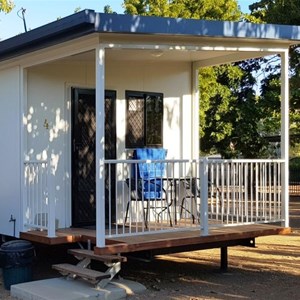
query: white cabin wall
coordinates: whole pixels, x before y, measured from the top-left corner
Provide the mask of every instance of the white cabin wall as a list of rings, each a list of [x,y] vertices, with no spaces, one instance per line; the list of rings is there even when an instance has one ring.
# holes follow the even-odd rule
[[[27,154],[29,159],[50,159],[55,172],[56,217],[58,220],[58,227],[67,227],[71,225],[70,176],[71,165],[70,146],[71,137],[70,110],[70,86],[94,87],[94,65],[82,63],[70,64],[55,64],[57,63],[31,68],[28,71],[28,114],[31,114],[31,120],[27,126]],[[44,127],[45,119],[49,125],[49,130]]]
[[[95,88],[95,67],[93,63],[76,62],[62,62],[42,65],[28,69],[28,88],[27,97],[29,121],[27,128],[27,155],[29,159],[51,159],[55,172],[55,179],[56,215],[59,227],[67,227],[71,225],[71,173],[71,160],[70,151],[71,147],[70,108],[70,87]],[[191,90],[191,63],[157,62],[146,62],[106,61],[105,69],[106,73],[105,83],[106,89],[117,90],[117,158],[125,158],[126,103],[125,98],[125,90],[156,92],[164,93],[164,146],[168,151],[168,158],[191,158],[191,109],[192,105]],[[45,119],[49,125],[49,130],[44,127]]]
[[[22,189],[21,174],[22,164],[20,152],[21,148],[21,124],[20,81],[20,70],[18,66],[13,68],[0,71],[0,100],[1,104],[0,117],[0,134],[1,138],[0,157],[1,164],[0,171],[0,203],[1,207],[0,212],[0,234],[12,236],[14,235],[14,223],[9,221],[11,216],[16,219],[16,236],[18,237],[19,231],[21,228],[21,203],[22,199],[21,195]]]

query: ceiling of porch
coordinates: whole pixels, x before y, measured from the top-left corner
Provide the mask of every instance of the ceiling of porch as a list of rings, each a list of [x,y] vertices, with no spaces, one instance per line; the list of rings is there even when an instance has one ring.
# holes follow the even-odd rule
[[[150,61],[189,62],[196,62],[203,63],[203,65],[210,65],[234,62],[252,58],[270,55],[270,53],[259,51],[244,51],[232,50],[232,51],[217,49],[200,50],[182,49],[173,49],[169,50],[155,49],[122,49],[115,48],[111,49],[106,49],[105,56],[107,60],[120,61]],[[93,63],[95,59],[95,51],[93,50],[66,57],[60,60],[60,63],[64,62],[68,63],[83,62],[83,61]]]

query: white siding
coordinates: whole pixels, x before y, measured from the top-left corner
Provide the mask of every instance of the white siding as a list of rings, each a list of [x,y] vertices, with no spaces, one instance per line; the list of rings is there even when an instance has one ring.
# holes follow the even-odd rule
[[[16,233],[18,234],[19,228],[21,228],[21,208],[21,173],[20,145],[21,137],[20,133],[21,129],[20,119],[21,121],[20,108],[20,77],[19,68],[15,67],[15,68],[5,70],[0,72],[0,101],[1,105],[0,114],[0,135],[1,139],[0,156],[0,225],[0,234],[3,234],[12,236],[14,233],[14,226],[13,222],[9,222],[11,215],[16,219]]]
[[[28,69],[28,110],[29,120],[27,126],[27,154],[30,159],[50,159],[55,173],[55,187],[56,215],[59,227],[66,227],[70,225],[71,210],[70,199],[70,155],[69,153],[71,137],[70,110],[70,94],[67,87],[74,86],[82,86],[89,87],[94,86],[94,66],[90,64],[80,63],[72,65],[66,64],[62,64],[45,65]],[[44,127],[45,120],[49,125],[49,130]],[[92,81],[88,78],[92,77]]]

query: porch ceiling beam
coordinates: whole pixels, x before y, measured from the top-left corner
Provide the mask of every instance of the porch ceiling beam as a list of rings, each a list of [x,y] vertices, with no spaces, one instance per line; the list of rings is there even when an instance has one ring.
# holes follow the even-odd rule
[[[215,46],[204,46],[186,45],[156,44],[118,44],[111,43],[107,44],[104,44],[104,47],[109,49],[132,50],[147,50],[176,51],[197,52],[214,51],[217,53],[226,52],[231,53],[213,57],[209,59],[199,60],[193,62],[195,68],[217,65],[239,61],[254,58],[256,58],[283,53],[285,52],[287,48],[283,48],[253,47],[237,47]]]
[[[263,52],[264,51],[257,53],[256,51],[254,56],[252,51],[251,53],[245,52],[239,52],[232,54],[225,55],[208,59],[203,60],[195,62],[195,67],[202,68],[200,67],[205,67],[218,65],[230,63],[241,61],[249,59],[253,59],[262,57],[270,55],[274,55],[278,53],[272,52]]]
[[[148,50],[163,50],[168,51],[166,50],[173,51],[171,50],[178,51],[210,51],[245,52],[250,52],[254,53],[258,52],[275,53],[281,53],[285,52],[288,47],[288,45],[285,47],[279,46],[281,47],[269,47],[263,46],[259,47],[241,46],[225,46],[221,44],[213,46],[204,45],[184,44],[158,44],[160,45],[154,43],[150,44],[142,43],[135,44],[125,43],[115,43],[103,43],[103,47],[111,49],[126,49],[131,50],[129,49]]]

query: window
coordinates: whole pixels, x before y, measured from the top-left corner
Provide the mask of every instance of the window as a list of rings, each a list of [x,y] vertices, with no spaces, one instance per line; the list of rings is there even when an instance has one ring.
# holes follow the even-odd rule
[[[158,147],[162,147],[163,141],[163,94],[159,93],[126,91],[127,109],[126,141],[126,148]]]

